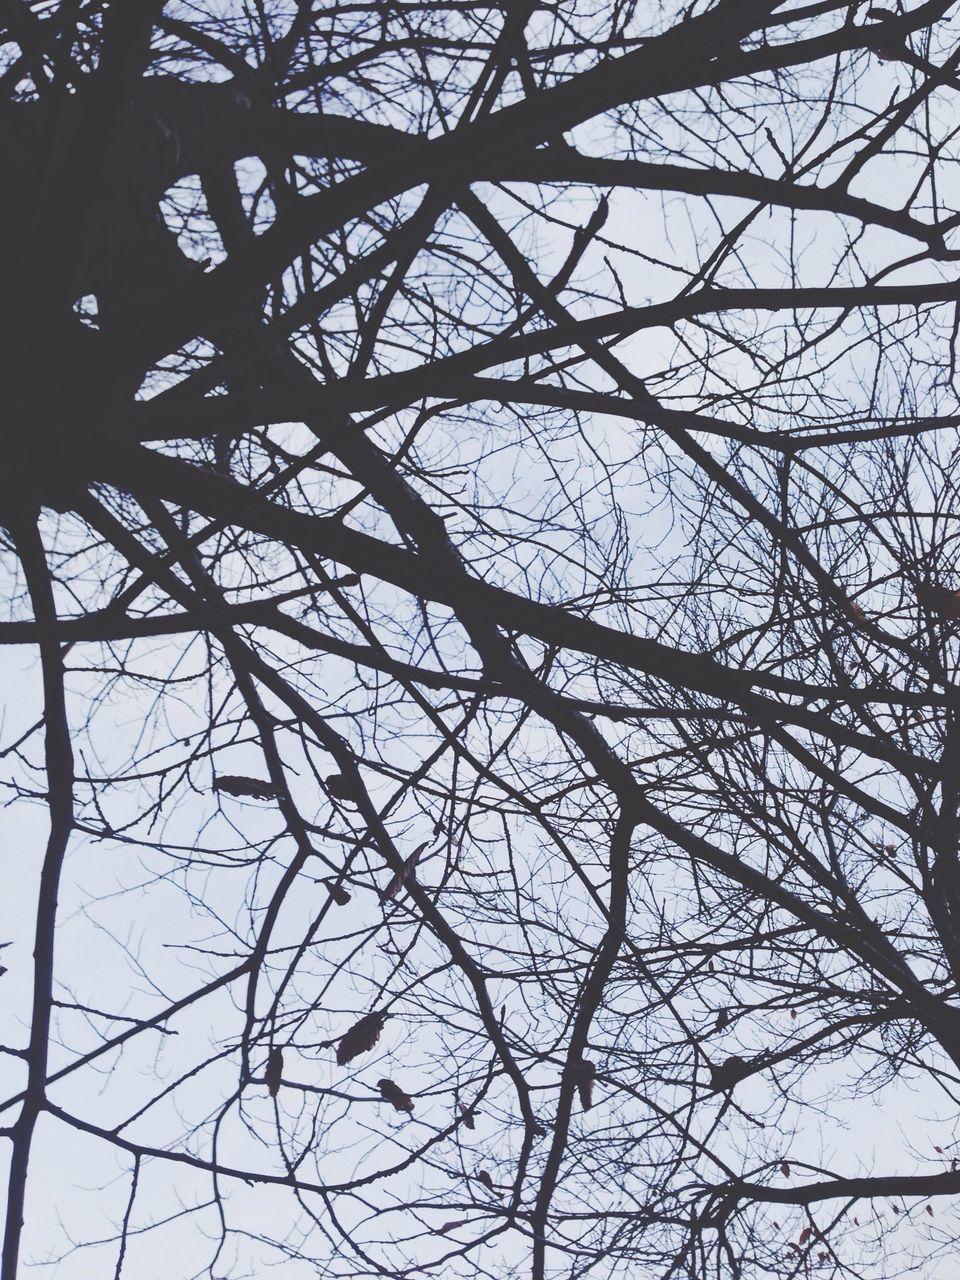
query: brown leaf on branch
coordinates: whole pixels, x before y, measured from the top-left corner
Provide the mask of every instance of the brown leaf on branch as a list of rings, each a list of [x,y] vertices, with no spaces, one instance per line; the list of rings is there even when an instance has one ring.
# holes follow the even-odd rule
[[[475,1114],[472,1109],[468,1108],[463,1104],[458,1102],[457,1105],[461,1120],[465,1128],[471,1130],[475,1130]]]
[[[577,1088],[582,1109],[587,1112],[593,1104],[593,1088],[596,1075],[596,1069],[594,1063],[582,1058],[578,1063],[572,1064],[571,1073]]]
[[[282,1081],[283,1065],[283,1056],[281,1048],[275,1047],[270,1050],[265,1072],[265,1079],[270,1096],[276,1098]]]
[[[859,605],[850,599],[844,601],[843,609],[845,616],[857,626],[864,626],[869,625],[869,620],[863,609]]]
[[[351,900],[351,894],[338,883],[334,877],[324,879],[323,883],[327,888],[331,899],[339,906],[346,906]]]
[[[379,1039],[387,1015],[383,1013],[373,1012],[363,1017],[349,1028],[339,1040],[336,1057],[338,1065],[345,1065],[357,1057],[373,1048]]]
[[[449,1221],[441,1225],[437,1230],[437,1234],[444,1234],[464,1226],[469,1225],[469,1219],[455,1220]]]
[[[381,903],[393,900],[403,888],[408,885],[421,854],[430,842],[421,843],[404,862],[402,868],[392,876],[386,887],[381,894]]]
[[[381,1078],[377,1082],[381,1097],[387,1102],[391,1104],[396,1111],[401,1112],[412,1113],[414,1109],[413,1099],[391,1080],[387,1078]]]
[[[275,799],[278,794],[276,787],[270,781],[238,776],[224,775],[215,779],[213,783],[214,790],[238,797],[261,799]]]
[[[919,585],[916,590],[916,595],[920,603],[946,619],[953,621],[960,620],[960,592],[955,592],[938,585]]]
[[[357,791],[343,775],[335,774],[325,778],[325,786],[330,795],[339,800],[357,803]]]
[[[710,1065],[711,1086],[717,1090],[726,1090],[732,1088],[744,1075],[748,1074],[748,1064],[740,1055],[732,1055],[718,1066]]]

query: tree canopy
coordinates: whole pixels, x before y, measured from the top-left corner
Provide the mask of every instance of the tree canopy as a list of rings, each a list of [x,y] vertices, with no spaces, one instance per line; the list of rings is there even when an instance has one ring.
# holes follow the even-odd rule
[[[949,1],[715,0],[384,0],[4,0],[0,5],[0,275],[4,288],[0,534],[5,591],[3,763],[2,1146],[10,1161],[2,1277],[495,1277],[527,1280],[945,1276],[960,1239],[960,580],[957,341],[960,324],[960,8]]]

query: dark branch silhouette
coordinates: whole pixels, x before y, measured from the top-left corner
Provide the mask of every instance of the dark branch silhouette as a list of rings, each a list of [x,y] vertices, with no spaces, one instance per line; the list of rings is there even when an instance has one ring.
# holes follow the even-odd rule
[[[960,1242],[960,781],[959,136],[960,12],[954,3],[722,0],[688,3],[231,1],[4,0],[0,5],[0,244],[5,311],[0,527],[9,607],[0,622],[6,677],[0,753],[5,855],[1,1139],[10,1159],[1,1280],[47,1266],[63,1277],[283,1275],[646,1278],[943,1277]]]

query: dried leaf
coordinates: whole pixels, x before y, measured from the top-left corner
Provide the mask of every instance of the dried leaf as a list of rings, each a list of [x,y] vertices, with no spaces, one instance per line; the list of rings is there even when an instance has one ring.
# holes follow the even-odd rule
[[[265,1071],[265,1080],[271,1097],[276,1098],[282,1081],[283,1065],[283,1055],[280,1048],[275,1047],[270,1050]]]
[[[791,1020],[795,1021],[797,1017],[797,1013],[796,1009],[790,1009]]]
[[[275,799],[278,795],[277,790],[271,782],[252,778],[224,775],[215,779],[213,785],[214,790],[238,797],[246,797],[258,799]]]
[[[960,592],[954,592],[941,586],[934,586],[920,585],[916,592],[918,600],[924,605],[941,616],[950,620],[960,620]]]
[[[845,599],[842,607],[845,616],[857,626],[863,626],[868,625],[868,620],[867,616],[863,610],[858,604],[851,600]]]
[[[337,1051],[337,1065],[345,1065],[357,1057],[373,1048],[379,1039],[386,1017],[384,1013],[371,1012],[363,1017],[349,1028],[339,1040]]]
[[[449,1221],[441,1225],[437,1230],[437,1234],[444,1234],[464,1226],[469,1225],[469,1219],[455,1220]]]
[[[812,1227],[807,1227],[802,1230],[798,1239],[798,1245],[802,1247],[809,1239],[812,1234]]]
[[[473,1110],[458,1102],[458,1110],[464,1127],[470,1130],[475,1130],[475,1116]]]
[[[781,1173],[785,1178],[789,1178],[791,1175],[791,1171],[789,1162],[785,1160],[782,1160],[779,1167]]]
[[[338,906],[346,906],[351,900],[351,896],[333,877],[324,879],[323,883],[328,889],[331,898]]]
[[[330,795],[339,800],[356,802],[357,793],[346,778],[340,774],[335,774],[325,778],[325,786]]]
[[[932,1217],[933,1215],[933,1209],[931,1204],[927,1204],[926,1209],[927,1214]]]
[[[404,862],[399,872],[395,873],[380,896],[381,903],[393,900],[401,890],[407,885],[418,862],[422,852],[430,841],[420,844]]]
[[[576,1084],[582,1109],[587,1112],[591,1107],[593,1102],[593,1088],[596,1075],[596,1069],[594,1063],[582,1058],[578,1063],[572,1064],[571,1073]]]
[[[726,1090],[731,1088],[747,1073],[745,1069],[748,1065],[740,1055],[732,1055],[718,1066],[711,1066],[711,1086],[717,1090]]]
[[[391,1104],[396,1111],[410,1113],[415,1109],[413,1099],[391,1080],[386,1078],[380,1078],[377,1083],[382,1098]]]

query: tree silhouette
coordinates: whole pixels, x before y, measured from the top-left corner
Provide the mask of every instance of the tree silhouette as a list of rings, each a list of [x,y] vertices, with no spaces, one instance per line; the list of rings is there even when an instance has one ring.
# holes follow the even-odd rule
[[[58,1276],[571,1277],[934,1277],[958,1246],[960,1035],[960,603],[958,426],[960,9],[952,3],[720,0],[704,3],[255,0],[5,0],[0,6],[4,463],[0,477],[7,688],[2,740],[5,840],[3,1147],[11,1153],[2,1280],[45,1266]]]

